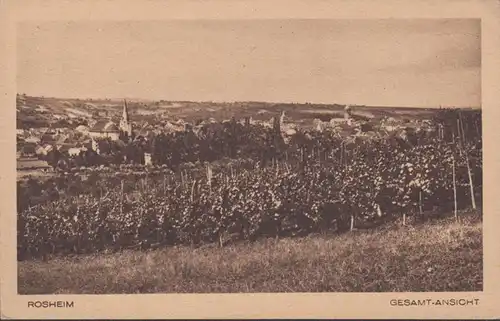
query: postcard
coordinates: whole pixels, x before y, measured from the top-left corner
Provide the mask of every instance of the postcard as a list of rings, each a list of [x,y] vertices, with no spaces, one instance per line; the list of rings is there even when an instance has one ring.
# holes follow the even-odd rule
[[[500,7],[496,1],[228,1],[158,1],[6,1],[2,13],[2,137],[3,163],[1,169],[2,318],[143,318],[192,319],[313,318],[499,318],[500,261],[498,184],[499,180],[499,56]]]

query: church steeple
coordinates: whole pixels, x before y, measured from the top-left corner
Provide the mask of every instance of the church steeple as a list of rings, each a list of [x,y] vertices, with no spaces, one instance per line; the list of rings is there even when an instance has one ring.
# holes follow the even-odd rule
[[[128,108],[126,100],[124,98],[124,106],[123,110],[122,121],[127,122],[129,122]]]
[[[132,134],[132,127],[129,120],[128,107],[127,102],[124,98],[124,104],[122,118],[120,122],[120,130],[126,133],[129,138]]]

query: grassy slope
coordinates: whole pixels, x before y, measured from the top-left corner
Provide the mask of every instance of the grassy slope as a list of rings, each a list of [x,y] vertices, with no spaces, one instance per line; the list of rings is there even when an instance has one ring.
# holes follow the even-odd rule
[[[222,249],[209,246],[197,249],[178,247],[145,252],[130,251],[121,253],[61,258],[55,258],[46,262],[33,261],[19,262],[19,294],[76,293],[143,293],[166,292],[357,292],[444,291],[482,291],[482,223],[474,216],[467,215],[460,224],[452,218],[406,227],[396,224],[368,231],[356,231],[338,236],[315,235],[304,238],[273,240],[262,240],[252,244],[245,243],[232,245]]]

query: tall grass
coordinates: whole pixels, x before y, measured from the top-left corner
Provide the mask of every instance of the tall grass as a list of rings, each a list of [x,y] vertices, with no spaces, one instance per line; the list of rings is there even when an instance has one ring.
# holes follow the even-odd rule
[[[119,253],[68,257],[57,257],[47,261],[23,261],[18,264],[18,288],[20,294],[45,294],[164,293],[303,292],[353,292],[482,291],[482,229],[480,219],[477,215],[466,215],[458,222],[452,218],[410,226],[402,226],[396,223],[369,231],[355,231],[341,235],[311,235],[305,238],[265,239],[252,243],[239,243],[220,248],[209,246],[196,248],[183,246],[168,248],[145,252],[137,251],[127,251]]]

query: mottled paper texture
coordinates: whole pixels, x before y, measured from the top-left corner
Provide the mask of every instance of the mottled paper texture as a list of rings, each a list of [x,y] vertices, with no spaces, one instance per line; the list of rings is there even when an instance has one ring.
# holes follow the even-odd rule
[[[494,1],[211,1],[8,1],[2,3],[2,144],[5,155],[2,159],[2,318],[498,318],[499,254],[496,184],[499,179],[497,147],[499,36],[499,4]]]

